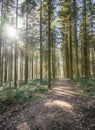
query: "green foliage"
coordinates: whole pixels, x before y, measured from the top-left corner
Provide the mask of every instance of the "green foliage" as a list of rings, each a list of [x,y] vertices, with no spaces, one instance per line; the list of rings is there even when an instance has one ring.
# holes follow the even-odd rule
[[[47,87],[38,87],[34,89],[34,92],[45,92],[47,89]]]
[[[32,80],[27,83],[30,85],[34,85],[35,87],[35,85],[39,87],[40,85],[40,79],[34,79],[36,80]],[[48,81],[47,79],[43,79],[41,85],[47,85]]]
[[[72,80],[72,84],[73,82],[77,87],[80,92],[87,96],[89,96],[95,98],[95,77],[93,76],[88,77],[90,78],[80,77],[76,79]]]
[[[9,86],[6,82],[6,86],[0,87],[0,112],[4,111],[6,110],[8,106],[13,105],[21,104],[27,101],[32,98],[34,98],[38,96],[37,94],[39,94],[43,95],[45,91],[46,92],[48,89],[48,88],[46,84],[46,80],[43,80],[43,81],[42,85],[39,84],[40,80],[31,80],[33,81],[29,81],[27,85],[24,85],[20,87],[13,87]]]
[[[21,85],[25,85],[26,84],[24,80],[20,80],[17,82]]]
[[[3,15],[5,16],[0,16],[0,21],[2,24],[3,25],[9,22],[9,20],[6,14]]]

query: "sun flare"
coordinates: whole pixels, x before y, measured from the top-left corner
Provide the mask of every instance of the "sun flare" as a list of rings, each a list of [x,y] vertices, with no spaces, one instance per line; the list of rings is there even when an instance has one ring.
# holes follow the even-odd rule
[[[8,26],[7,29],[7,35],[11,37],[17,37],[17,32],[15,28],[10,26]]]

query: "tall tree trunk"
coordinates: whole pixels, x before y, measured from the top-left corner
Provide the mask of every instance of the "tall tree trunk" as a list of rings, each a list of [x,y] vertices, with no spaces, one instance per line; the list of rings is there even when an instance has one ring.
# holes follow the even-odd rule
[[[20,57],[20,64],[19,62],[20,66],[19,65],[20,69],[20,74],[19,74],[20,76],[19,80],[22,80],[22,75],[23,77],[22,70],[23,64],[22,66],[23,62],[22,64],[23,59],[22,61],[21,49],[19,51],[20,55],[19,53]]]
[[[7,49],[6,45],[6,41],[4,42],[5,48],[5,62],[4,60],[5,65],[4,70],[5,68],[4,78],[4,82],[8,81],[7,80],[7,51],[6,47]]]
[[[83,18],[83,22],[84,32],[83,36],[84,35],[83,43],[84,51],[83,49],[84,59],[84,76],[87,77],[88,77],[89,73],[89,72],[88,68],[89,70],[88,65],[88,47],[87,34],[87,24],[86,20],[87,22],[86,15],[86,0],[83,0],[83,7],[84,5],[83,10],[83,15],[84,13]]]
[[[38,63],[37,65],[38,61],[38,57],[36,55],[36,62],[35,60],[36,64],[35,68],[36,67],[35,69],[36,73],[35,71],[36,75],[36,80],[38,77]]]
[[[17,40],[16,38],[15,47],[15,56],[14,61],[15,59],[14,64],[14,86],[17,87]],[[18,0],[16,2],[16,31],[18,27]]]
[[[72,59],[72,34],[71,27],[72,29],[71,24],[71,17],[70,19],[69,23],[70,21],[69,30],[69,51],[70,55],[69,56],[70,60],[69,58],[70,62],[70,77],[72,80],[73,76],[73,72]]]
[[[26,14],[26,40],[25,47],[26,51],[25,49],[26,52],[25,57],[25,83],[27,83],[28,79],[28,1],[26,7],[27,7]]]
[[[2,31],[3,23],[3,19],[2,21],[3,17],[3,0],[1,0],[2,4],[1,2],[1,25],[0,29],[1,27],[0,34],[0,80],[3,80],[2,77],[3,79],[2,74],[2,55],[1,57],[2,53],[1,55],[1,49],[3,38]]]
[[[79,71],[78,62],[78,45],[77,32],[77,9],[76,0],[74,0],[74,39],[75,49],[76,63],[76,77],[80,76],[79,75]]]
[[[69,61],[70,75],[71,80],[73,77],[73,59],[72,55],[73,57],[72,52],[72,19],[71,12],[72,14],[71,5],[71,0],[68,0],[68,10],[69,14],[67,15],[69,15],[68,22],[68,33],[69,47]]]
[[[94,74],[95,66],[95,57],[94,52],[94,48],[92,48],[92,74]]]
[[[51,0],[48,0],[48,88],[51,89]]]
[[[32,53],[32,61],[31,59],[32,63],[31,66],[32,64],[32,79],[34,79],[34,67],[33,63],[34,65],[33,55]]]
[[[83,50],[83,44],[81,40],[80,53],[80,68],[79,75],[82,76],[84,75],[84,61],[83,63],[84,59]]]
[[[94,67],[92,63],[94,60],[93,50],[94,46],[92,45],[93,33],[93,5],[92,7],[93,3],[92,5],[92,0],[90,0],[90,22],[91,34],[91,38],[90,43],[91,47],[89,48],[92,48],[92,55],[93,59],[92,57],[93,60],[91,60],[90,66],[92,74],[93,74],[94,70],[93,72],[93,67]]]
[[[13,68],[13,47],[11,42],[11,55],[10,68],[10,81],[12,81],[12,80],[13,74],[12,76],[13,72],[12,74]]]
[[[68,40],[67,32],[66,23],[65,26],[65,34],[64,38],[65,36],[64,41],[64,49],[65,61],[65,65],[66,69],[65,67],[66,71],[66,77],[69,78],[70,76],[69,62],[69,53],[68,42],[67,38]]]
[[[41,1],[40,14],[40,83],[42,83],[43,70],[43,64],[42,61],[43,63],[42,56],[42,3]]]
[[[52,33],[52,76],[54,80],[55,78],[55,70],[56,72],[55,67],[55,49],[54,36],[53,31]]]
[[[2,82],[4,78],[4,42],[3,40],[2,51],[2,73],[1,71],[2,77]]]

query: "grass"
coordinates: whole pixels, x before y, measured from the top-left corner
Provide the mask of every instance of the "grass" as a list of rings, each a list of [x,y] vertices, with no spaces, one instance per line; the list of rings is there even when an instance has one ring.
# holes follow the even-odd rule
[[[47,83],[47,79],[43,79],[42,84],[40,84],[40,80],[38,79],[39,80],[34,80],[28,81],[27,85],[24,84],[24,81],[20,81],[21,87],[12,87],[8,84],[10,83],[6,83],[5,85],[0,87],[0,113],[4,112],[9,106],[14,105],[22,104],[29,100],[34,99],[40,98],[44,96],[45,96],[45,92],[48,91]]]
[[[87,78],[83,77],[81,77],[71,80],[72,83],[77,86],[77,88],[83,95],[88,96],[94,98],[95,98],[95,77],[93,76],[91,76]]]

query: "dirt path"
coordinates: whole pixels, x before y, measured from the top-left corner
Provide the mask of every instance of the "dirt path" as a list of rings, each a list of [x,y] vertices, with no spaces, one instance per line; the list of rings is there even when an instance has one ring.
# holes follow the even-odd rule
[[[95,130],[95,104],[94,100],[91,100],[79,94],[74,87],[69,84],[65,79],[60,79],[57,83],[56,85],[47,97],[38,101],[31,101],[29,102],[25,105],[18,111],[14,111],[5,115],[6,117],[6,118],[0,125],[0,130]]]

